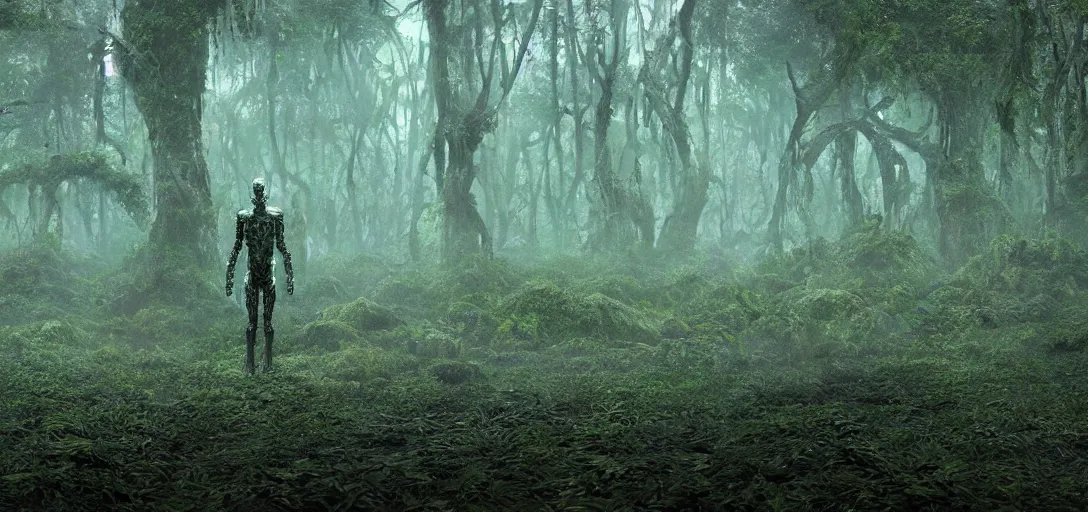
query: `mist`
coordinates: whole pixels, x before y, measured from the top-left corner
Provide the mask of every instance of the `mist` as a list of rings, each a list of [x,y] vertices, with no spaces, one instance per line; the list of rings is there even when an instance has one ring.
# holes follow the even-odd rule
[[[1078,2],[786,0],[0,0],[0,510],[1087,510],[1088,493],[1088,100],[1085,10]]]

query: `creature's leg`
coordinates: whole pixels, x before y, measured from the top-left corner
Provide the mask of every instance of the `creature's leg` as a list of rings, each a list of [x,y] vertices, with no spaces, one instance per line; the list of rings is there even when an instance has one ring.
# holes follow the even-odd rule
[[[246,330],[246,352],[244,366],[244,373],[252,375],[255,369],[254,356],[258,315],[258,311],[259,289],[251,283],[248,272],[247,274],[245,288],[245,299],[248,316],[248,322]]]
[[[263,313],[265,341],[264,350],[262,360],[262,372],[270,372],[272,369],[272,347],[274,336],[274,330],[272,324],[272,317],[276,296],[275,284],[273,280],[271,284],[264,288],[264,295],[263,300],[264,309]]]

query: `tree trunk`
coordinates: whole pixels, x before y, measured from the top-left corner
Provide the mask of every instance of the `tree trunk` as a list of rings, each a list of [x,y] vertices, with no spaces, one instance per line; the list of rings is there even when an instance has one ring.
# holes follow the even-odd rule
[[[857,141],[857,132],[853,130],[847,130],[836,140],[836,147],[841,176],[841,191],[846,213],[846,226],[855,226],[861,222],[864,214],[864,201],[857,184],[855,172],[855,157]],[[854,117],[851,104],[851,88],[847,87],[841,92],[840,101],[842,105],[842,114],[844,120]]]
[[[502,95],[499,104],[507,97],[523,62],[544,1],[538,0],[534,3],[531,21],[520,39],[520,43],[513,67],[493,51],[500,46],[503,19],[502,8],[498,2],[492,4],[491,17],[495,26],[491,45],[492,51],[488,59],[483,56],[483,12],[480,2],[462,3],[462,14],[475,21],[475,29],[466,32],[461,49],[460,84],[463,89],[478,89],[474,102],[470,103],[455,93],[451,79],[449,40],[446,9],[451,0],[424,0],[424,11],[432,48],[431,59],[431,78],[439,120],[435,138],[436,176],[444,170],[437,187],[444,204],[443,243],[444,259],[447,264],[457,264],[471,254],[481,254],[488,258],[492,257],[492,240],[488,229],[478,211],[471,189],[476,177],[473,156],[485,135],[494,129],[497,110],[490,102],[496,59],[502,59],[500,84]],[[474,73],[478,68],[480,83],[475,83]],[[444,162],[445,150],[448,150],[448,163]]]
[[[667,106],[657,91],[647,88],[647,94],[666,131],[670,134],[675,145],[680,163],[681,174],[679,178],[672,211],[665,219],[659,240],[659,246],[682,252],[691,251],[695,245],[699,222],[708,199],[710,176],[709,163],[702,159],[694,158],[690,130],[684,115],[684,103],[691,77],[694,48],[692,36],[692,18],[697,0],[685,0],[677,15],[677,22],[681,38],[680,74],[674,102],[671,107]]]
[[[149,236],[153,257],[153,269],[161,272],[173,264],[181,264],[186,261],[205,266],[218,265],[217,232],[209,185],[209,172],[203,155],[201,126],[202,104],[208,54],[207,25],[216,7],[201,7],[175,0],[131,0],[126,2],[121,14],[127,40],[120,68],[133,88],[136,103],[147,124],[154,168],[156,214]]]

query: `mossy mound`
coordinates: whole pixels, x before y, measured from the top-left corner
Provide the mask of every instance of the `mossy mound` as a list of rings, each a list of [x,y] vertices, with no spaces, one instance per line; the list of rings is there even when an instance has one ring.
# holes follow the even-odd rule
[[[483,375],[479,367],[475,364],[459,361],[446,361],[433,365],[427,371],[440,382],[450,385],[458,385],[463,384],[481,379]]]
[[[908,233],[900,231],[888,231],[882,228],[879,220],[873,218],[847,232],[835,243],[822,238],[817,238],[784,254],[770,257],[757,266],[758,275],[775,277],[774,282],[760,283],[757,287],[764,289],[773,286],[776,293],[791,284],[807,282],[810,286],[846,288],[844,282],[852,282],[850,289],[882,289],[905,283],[911,286],[917,286],[925,282],[938,271],[935,260],[926,254],[915,238]]]
[[[576,292],[588,295],[598,293],[627,304],[635,304],[648,298],[639,282],[633,277],[629,275],[620,275],[608,274],[594,277],[580,281],[575,286]]]
[[[59,240],[49,235],[26,247],[0,254],[0,325],[17,325],[36,322],[69,315],[78,315],[93,310],[94,283],[85,277],[100,268],[100,263],[86,258],[80,260],[59,248]]]
[[[739,334],[764,314],[767,307],[762,296],[751,289],[737,284],[726,284],[708,291],[695,300],[679,307],[678,311],[684,323],[698,331],[720,330],[735,335]]]
[[[865,285],[871,287],[889,287],[899,283],[917,284],[936,271],[935,262],[924,253],[917,241],[911,234],[901,231],[887,231],[881,228],[878,222],[870,221],[847,233],[836,245],[836,259],[828,263],[835,265],[840,265],[850,273],[856,273],[862,278]]]
[[[659,307],[672,308],[689,303],[714,290],[718,276],[698,267],[688,266],[683,266],[668,273],[663,280],[662,285],[654,290],[653,303]]]
[[[359,340],[359,332],[351,325],[339,320],[318,320],[305,325],[298,336],[298,343],[303,347],[312,347],[327,351],[339,350],[343,342],[353,342]]]
[[[919,317],[917,332],[924,335],[949,336],[961,334],[971,329],[994,329],[1027,322],[1047,322],[1060,317],[1064,308],[1075,305],[1088,287],[1088,255],[1068,239],[1054,237],[1031,239],[1003,234],[992,241],[988,250],[972,258],[952,276],[948,283],[935,281],[922,296],[913,312]]]
[[[136,348],[146,348],[158,345],[180,343],[203,334],[207,325],[193,322],[193,314],[183,307],[151,306],[138,310],[131,314],[111,317],[103,326],[108,337],[122,341]],[[242,327],[244,327],[244,316]]]
[[[415,341],[408,345],[409,353],[424,358],[439,358],[452,359],[460,356],[462,349],[462,345],[461,341],[447,334],[437,331],[430,330],[423,337],[412,341]]]
[[[614,348],[613,344],[597,339],[580,337],[563,341],[548,348],[549,352],[556,353],[568,356],[583,356],[590,355],[602,352],[610,348]]]
[[[756,320],[746,332],[746,336],[792,343],[807,343],[832,341],[851,342],[863,341],[880,335],[893,328],[891,317],[870,306],[859,296],[845,290],[796,288],[780,295],[766,313]]]
[[[78,328],[63,320],[48,320],[41,324],[36,330],[32,337],[37,341],[49,344],[64,345],[79,345],[87,342],[89,338],[86,332]]]
[[[331,306],[322,311],[320,316],[322,320],[333,320],[345,323],[360,332],[364,332],[391,329],[406,323],[395,315],[392,310],[363,297],[361,297],[352,302]]]
[[[326,377],[338,380],[347,381],[365,382],[380,379],[392,379],[418,372],[420,365],[418,359],[401,351],[356,345],[346,347],[342,350],[324,355],[320,364],[315,366],[323,368]]]
[[[1059,319],[1049,324],[1041,326],[1040,340],[1043,346],[1054,352],[1081,352],[1088,349],[1088,311],[1083,306],[1063,309],[1058,315]]]
[[[599,293],[583,296],[568,292],[549,283],[536,283],[507,298],[498,308],[498,317],[506,319],[497,329],[499,336],[516,338],[537,342],[547,341],[552,342],[579,337],[636,342],[656,342],[659,338],[659,322],[647,313]]]
[[[1041,239],[1031,239],[1003,234],[992,241],[988,251],[971,259],[955,276],[956,280],[970,285],[1028,298],[1042,294],[1061,299],[1069,298],[1088,287],[1088,254],[1069,239],[1058,237],[1048,237]]]
[[[670,317],[665,319],[660,328],[660,334],[663,339],[682,339],[686,338],[690,335],[691,331],[690,327],[682,320],[674,317]]]
[[[300,291],[331,297],[342,297],[350,290],[357,294],[374,294],[382,282],[395,274],[396,270],[388,264],[387,260],[371,254],[361,253],[351,257],[332,254],[318,258],[309,266],[308,275],[313,276],[311,280],[300,282]]]
[[[485,345],[489,343],[500,323],[496,317],[488,309],[461,299],[450,304],[442,321],[446,327],[456,333],[461,338],[471,345]]]
[[[865,307],[864,301],[856,295],[847,291],[831,289],[806,289],[798,292],[788,294],[786,298],[790,303],[791,308],[802,316],[816,320],[827,321],[851,317],[860,311]]]
[[[1038,309],[1047,301],[1035,302],[1027,306],[1017,298],[990,290],[964,287],[948,284],[942,284],[929,293],[923,300],[917,302],[917,307],[914,311],[919,320],[916,332],[924,335],[949,337],[962,334],[972,329],[992,329],[1012,325],[1025,320],[1033,315],[1044,314]]]
[[[348,296],[348,289],[342,281],[334,276],[328,275],[316,276],[304,284],[300,290],[300,295],[311,296],[317,298],[342,299]]]

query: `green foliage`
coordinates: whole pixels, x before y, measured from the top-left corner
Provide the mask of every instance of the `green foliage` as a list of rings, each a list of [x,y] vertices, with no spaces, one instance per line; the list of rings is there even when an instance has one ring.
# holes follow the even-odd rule
[[[1088,311],[1082,306],[1065,308],[1058,316],[1058,320],[1049,325],[1041,327],[1042,332],[1040,338],[1041,344],[1049,350],[1057,352],[1084,352],[1088,347]]]
[[[876,222],[869,221],[845,235],[837,245],[837,261],[831,262],[844,264],[847,271],[859,273],[865,287],[887,287],[899,285],[909,286],[924,283],[927,278],[935,273],[935,264],[922,250],[913,236],[903,231],[886,231]]]
[[[63,182],[75,180],[86,180],[97,184],[107,191],[115,194],[119,203],[138,225],[145,226],[149,220],[150,210],[148,200],[142,189],[142,177],[119,170],[110,165],[104,155],[97,153],[84,152],[64,155],[55,155],[45,162],[28,163],[12,167],[0,174],[0,193],[15,184],[41,187],[50,194]]]
[[[887,335],[891,325],[888,315],[873,308],[857,295],[843,290],[797,287],[777,297],[773,305],[753,324],[745,336],[755,339],[772,339],[789,344],[805,345],[825,342],[856,343]]]
[[[782,283],[759,283],[764,286],[775,286],[777,291],[784,291],[791,283],[795,285],[806,281],[828,287],[842,288],[844,283],[856,283],[850,287],[864,293],[864,289],[883,289],[898,285],[921,286],[938,273],[935,261],[922,250],[915,238],[906,232],[884,230],[879,220],[870,219],[845,234],[839,241],[832,243],[820,237],[783,255],[770,258],[759,265],[756,270],[762,274],[778,276]]]
[[[134,347],[153,347],[157,345],[169,345],[179,343],[198,336],[204,332],[207,326],[194,323],[191,311],[185,308],[166,306],[153,306],[140,309],[130,315],[120,315],[110,318],[102,328],[112,338],[122,340]]]
[[[415,356],[423,358],[448,358],[453,359],[459,357],[464,347],[461,339],[446,331],[428,327],[405,325],[386,331],[381,331],[368,335],[367,339],[376,345],[387,349],[404,351]]]
[[[500,259],[492,260],[476,256],[468,256],[454,268],[439,268],[419,267],[385,280],[379,285],[375,297],[383,303],[402,308],[417,316],[424,316],[437,320],[442,317],[441,312],[452,302],[464,302],[484,308],[490,308],[497,298],[513,291],[514,271],[509,264]]]
[[[498,316],[506,319],[499,327],[499,333],[509,336],[522,336],[538,343],[547,342],[554,343],[566,337],[591,337],[606,340],[619,340],[631,342],[653,342],[659,339],[659,322],[646,313],[601,294],[594,294],[586,296],[570,293],[551,284],[537,282],[506,298],[495,311]]]
[[[579,337],[562,341],[548,348],[548,352],[560,354],[567,356],[585,356],[600,353],[612,347],[613,344],[597,339],[591,338]]]
[[[474,345],[487,345],[500,325],[499,321],[489,310],[468,302],[458,301],[450,304],[443,320],[444,324],[455,331],[459,337]]]
[[[72,315],[85,314],[94,309],[95,283],[90,280],[90,275],[101,267],[98,263],[86,257],[81,258],[62,252],[56,237],[43,237],[22,248],[0,255],[0,314],[0,325],[15,325]]]
[[[418,359],[403,352],[386,350],[378,348],[360,345],[345,346],[342,350],[322,356],[320,367],[324,376],[335,380],[365,383],[380,379],[392,379],[418,371],[420,367]]]
[[[26,0],[0,0],[0,30],[22,31],[39,30],[50,27],[50,23],[42,9],[37,8],[36,4]]]
[[[298,338],[298,344],[304,347],[313,347],[325,351],[332,351],[339,350],[343,344],[357,341],[359,337],[359,331],[350,324],[340,320],[333,319],[331,320],[318,320],[310,323],[303,327]]]
[[[389,309],[363,297],[359,298],[350,303],[331,306],[322,311],[321,316],[323,320],[336,321],[347,325],[360,332],[391,329],[404,324],[404,321],[399,318]]]
[[[700,331],[707,331],[709,326],[714,326],[734,336],[739,334],[764,314],[767,309],[763,299],[759,294],[744,286],[736,284],[727,284],[704,292],[696,299],[677,308],[686,324]]]
[[[1088,287],[1088,255],[1068,239],[1049,235],[1042,239],[1028,239],[1016,236],[1003,235],[993,240],[988,251],[971,259],[957,274],[957,279],[974,286],[1025,297],[1033,297],[1040,294],[1050,295],[1056,298],[1069,298],[1080,289]]]
[[[907,285],[912,267],[871,263],[891,260],[858,256],[852,260],[890,274],[883,280],[863,276],[841,288],[825,285],[834,268],[813,258],[804,277],[782,290],[774,279],[698,281],[689,275],[715,276],[704,267],[620,269],[596,284],[625,283],[637,308],[596,290],[587,269],[569,268],[558,282],[530,281],[549,271],[511,267],[506,283],[495,281],[451,298],[431,291],[438,307],[384,330],[364,331],[348,323],[373,303],[359,301],[335,306],[318,322],[294,299],[277,305],[277,338],[302,349],[276,355],[276,373],[242,377],[241,311],[216,299],[230,321],[202,326],[203,315],[151,303],[116,319],[106,310],[0,328],[0,484],[0,502],[28,510],[104,510],[123,502],[134,509],[185,509],[209,501],[227,509],[320,509],[333,501],[370,509],[399,507],[499,510],[513,506],[618,509],[642,502],[645,508],[683,511],[708,501],[730,509],[836,509],[845,495],[857,509],[923,510],[998,509],[1014,499],[1034,509],[1084,508],[1085,445],[1076,433],[1088,430],[1080,381],[1086,370],[1084,292],[1075,276],[1073,293],[1041,293],[1024,272],[1075,272],[1078,251],[1060,243],[1018,249],[1014,242],[997,258],[944,284]],[[499,351],[462,336],[487,328],[513,337],[515,319],[533,351]],[[892,317],[922,323],[927,316],[947,322],[897,337],[886,324]],[[496,300],[498,290],[527,280],[531,283]],[[977,312],[990,308],[994,322],[985,326]],[[102,275],[100,285],[111,290],[116,276]],[[1021,323],[1003,322],[1021,307]],[[772,339],[796,341],[791,345],[758,343]],[[1054,353],[1030,353],[1033,342]],[[774,270],[789,276],[794,268],[785,264]],[[740,482],[725,490],[720,481]]]
[[[444,361],[435,364],[428,368],[428,372],[432,375],[440,382],[451,385],[458,385],[467,383],[482,378],[482,373],[478,365],[471,363],[459,361]]]

